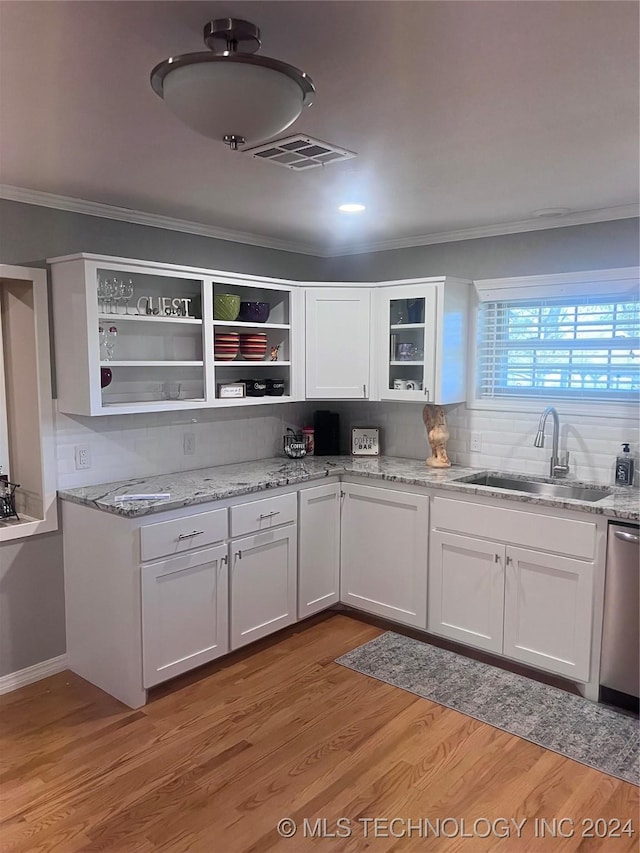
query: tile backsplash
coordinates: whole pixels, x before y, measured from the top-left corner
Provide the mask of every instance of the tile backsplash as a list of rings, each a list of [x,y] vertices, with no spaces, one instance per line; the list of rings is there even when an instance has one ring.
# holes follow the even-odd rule
[[[430,455],[420,403],[318,402],[279,404],[251,408],[108,416],[96,418],[56,415],[58,489],[265,458],[282,455],[282,436],[288,426],[298,428],[312,421],[313,410],[324,408],[340,413],[343,451],[348,448],[350,426],[379,426],[382,430],[382,448],[385,455],[421,459]],[[450,436],[448,451],[453,464],[547,476],[551,450],[551,423],[547,422],[547,438],[543,450],[533,446],[540,414],[471,410],[463,404],[446,407]],[[636,454],[640,448],[640,432],[637,422],[589,416],[564,415],[560,406],[560,449],[570,451],[570,477],[598,483],[613,483],[614,461],[623,441],[629,441]],[[79,471],[75,468],[75,447],[89,447],[91,468]],[[184,433],[192,433],[195,439],[194,454],[184,454]],[[481,451],[469,450],[471,433],[481,436]]]
[[[543,403],[537,413],[494,411],[468,409],[465,404],[445,407],[450,436],[447,448],[451,461],[455,464],[543,476],[548,476],[552,424],[547,420],[545,447],[540,449],[533,446]],[[563,415],[562,406],[558,405],[560,420],[560,450],[570,452],[570,478],[608,484],[613,483],[615,458],[623,441],[629,441],[636,454],[640,448],[640,432],[638,421],[581,415]],[[409,458],[426,458],[430,453],[422,417],[422,405],[402,403],[362,403],[330,403],[327,407],[341,414],[342,447],[348,447],[348,433],[351,426],[379,426],[382,430],[383,454]],[[471,434],[480,435],[481,451],[469,451]]]
[[[58,488],[62,489],[132,478],[271,457],[282,454],[282,436],[288,426],[301,427],[310,404],[291,403],[258,406],[253,408],[167,412],[132,415],[117,415],[94,418],[56,414]],[[85,470],[75,470],[75,447],[88,447],[91,467]],[[184,433],[192,433],[195,439],[194,454],[184,454]]]

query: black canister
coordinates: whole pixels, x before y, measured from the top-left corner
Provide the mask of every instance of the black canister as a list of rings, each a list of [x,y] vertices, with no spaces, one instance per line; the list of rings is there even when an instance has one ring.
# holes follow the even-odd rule
[[[268,378],[265,380],[266,384],[266,396],[280,396],[284,395],[285,391],[285,379],[270,379]]]
[[[246,387],[246,397],[261,397],[265,395],[267,386],[265,379],[246,379],[242,380],[239,380],[244,382]]]

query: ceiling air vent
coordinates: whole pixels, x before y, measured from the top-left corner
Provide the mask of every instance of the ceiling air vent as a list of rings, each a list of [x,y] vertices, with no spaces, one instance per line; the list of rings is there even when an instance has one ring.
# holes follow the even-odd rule
[[[356,153],[325,142],[300,135],[285,138],[255,147],[242,149],[242,153],[247,153],[256,159],[267,160],[289,169],[303,170],[339,162],[357,157]]]

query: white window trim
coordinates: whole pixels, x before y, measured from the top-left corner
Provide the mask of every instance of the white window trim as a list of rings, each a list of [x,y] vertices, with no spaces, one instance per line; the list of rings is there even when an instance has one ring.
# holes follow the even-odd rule
[[[552,296],[563,296],[591,294],[607,294],[615,289],[616,294],[639,288],[640,266],[626,268],[496,279],[487,279],[474,281],[475,292],[471,301],[471,315],[469,327],[469,347],[467,409],[500,412],[538,413],[545,404],[553,404],[560,414],[633,421],[637,424],[640,417],[640,408],[634,403],[615,402],[597,403],[593,400],[583,400],[542,396],[526,398],[498,398],[482,399],[477,397],[477,373],[478,363],[475,357],[478,328],[478,307],[481,302],[520,299],[548,298]]]
[[[589,271],[574,273],[549,274],[514,278],[474,280],[473,284],[479,301],[505,301],[515,299],[528,299],[588,295],[601,295],[613,292],[617,294],[637,290],[640,277],[640,266],[616,269]]]

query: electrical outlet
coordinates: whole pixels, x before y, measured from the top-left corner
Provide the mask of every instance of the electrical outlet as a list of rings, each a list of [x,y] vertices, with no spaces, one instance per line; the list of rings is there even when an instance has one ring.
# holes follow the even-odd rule
[[[75,466],[76,470],[85,470],[91,468],[91,458],[89,446],[75,446],[74,452],[75,460]]]
[[[469,439],[469,450],[472,452],[478,452],[482,450],[482,438],[481,434],[477,433],[471,433]]]
[[[195,452],[195,434],[191,432],[186,432],[183,436],[183,451],[184,455],[193,455]]]

